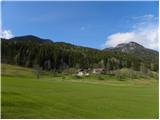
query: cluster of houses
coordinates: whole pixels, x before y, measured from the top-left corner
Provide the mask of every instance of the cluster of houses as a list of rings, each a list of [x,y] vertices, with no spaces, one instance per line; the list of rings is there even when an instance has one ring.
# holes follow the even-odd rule
[[[76,74],[78,76],[89,76],[91,74],[99,74],[105,72],[105,69],[103,68],[96,68],[92,69],[88,68],[89,69],[79,69]]]

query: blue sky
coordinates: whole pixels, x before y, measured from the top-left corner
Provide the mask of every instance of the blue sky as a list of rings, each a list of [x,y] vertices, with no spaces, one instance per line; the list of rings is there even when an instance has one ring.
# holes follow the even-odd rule
[[[78,45],[101,49],[105,47],[112,47],[122,42],[135,41],[140,43],[147,47],[148,45],[144,43],[148,42],[152,43],[157,44],[155,39],[158,39],[156,35],[158,23],[158,2],[108,2],[61,2],[52,1],[48,2],[32,2],[34,1],[26,2],[9,2],[5,1],[7,2],[2,2],[2,32],[7,32],[13,36],[31,35],[35,35],[44,38],[51,39],[54,41],[62,41],[67,42]],[[147,37],[148,41],[143,41],[146,40],[145,35],[140,34],[138,38],[134,36],[137,33],[143,33],[147,28],[146,34],[150,33],[153,34],[154,39]],[[149,48],[158,50],[157,46],[154,45],[149,47]],[[145,39],[139,41],[136,39]]]

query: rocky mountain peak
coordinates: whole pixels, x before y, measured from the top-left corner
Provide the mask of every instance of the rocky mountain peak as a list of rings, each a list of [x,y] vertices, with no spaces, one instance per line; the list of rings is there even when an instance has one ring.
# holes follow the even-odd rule
[[[135,42],[128,42],[130,43],[125,43],[119,44],[114,48],[121,49],[122,52],[128,52],[136,49],[140,49],[145,48],[143,46]]]

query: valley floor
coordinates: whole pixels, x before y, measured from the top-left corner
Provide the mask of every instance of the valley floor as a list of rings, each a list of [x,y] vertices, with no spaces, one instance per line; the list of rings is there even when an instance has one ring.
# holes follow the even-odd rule
[[[153,79],[145,80],[144,79],[138,80],[131,80],[119,81],[109,76],[104,76],[105,80],[98,80],[94,77],[78,79],[71,76],[51,76],[46,74],[40,77],[40,79],[36,79],[31,69],[8,65],[5,70],[3,64],[2,67],[2,114],[1,112],[2,118],[158,118],[158,81]]]

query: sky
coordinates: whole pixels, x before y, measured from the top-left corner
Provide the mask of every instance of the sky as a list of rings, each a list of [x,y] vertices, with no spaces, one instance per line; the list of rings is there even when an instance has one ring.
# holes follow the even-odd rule
[[[25,2],[7,1],[3,1],[1,5],[2,5],[2,24],[2,28],[0,32],[1,33],[0,37],[6,38],[8,39],[17,36],[30,35],[34,35],[46,39],[50,39],[54,41],[61,41],[71,43],[77,45],[89,47],[93,48],[102,49],[108,47],[115,47],[117,44],[126,42],[134,41],[148,48],[158,50],[158,23],[159,19],[158,12],[158,1],[140,1],[142,2],[134,1],[130,2],[106,1],[100,2],[96,1],[92,2],[82,1],[80,2],[76,1],[72,2],[56,1],[52,1],[44,2],[46,1],[36,2],[31,1]]]

